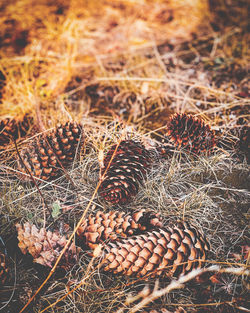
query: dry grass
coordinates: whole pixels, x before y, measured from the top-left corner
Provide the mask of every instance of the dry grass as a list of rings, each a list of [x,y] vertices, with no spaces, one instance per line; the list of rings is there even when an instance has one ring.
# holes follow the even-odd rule
[[[187,112],[203,118],[215,129],[226,133],[240,124],[249,123],[249,106],[247,84],[247,69],[248,63],[245,5],[238,1],[237,16],[231,12],[226,2],[220,1],[216,4],[210,0],[210,10],[206,1],[132,1],[118,0],[113,3],[102,0],[96,4],[92,1],[77,1],[22,0],[18,1],[5,1],[2,5],[0,40],[0,69],[5,78],[0,105],[0,117],[21,117],[27,113],[33,115],[39,132],[49,129],[57,123],[73,119],[82,123],[87,134],[89,144],[86,152],[67,169],[70,179],[65,175],[52,182],[38,182],[43,198],[32,183],[24,183],[19,180],[12,157],[16,147],[11,143],[4,151],[0,151],[0,190],[0,234],[13,261],[12,276],[8,284],[0,289],[0,307],[7,312],[19,312],[49,274],[49,270],[33,263],[29,257],[24,257],[17,248],[15,224],[28,221],[40,227],[63,230],[67,223],[72,234],[84,212],[101,210],[110,211],[110,206],[94,195],[98,184],[100,156],[113,144],[124,138],[138,139],[151,146],[157,145],[157,139],[161,138],[168,118],[174,112]],[[196,158],[177,151],[171,159],[155,159],[153,167],[135,199],[128,206],[118,208],[127,212],[142,208],[149,208],[161,213],[166,224],[171,223],[177,219],[184,219],[191,222],[204,232],[211,243],[210,261],[223,267],[241,267],[250,261],[242,247],[247,248],[249,212],[249,166],[244,158],[237,160],[231,152],[218,149],[213,155]],[[138,312],[129,310],[128,295],[138,296],[145,285],[145,281],[110,276],[98,270],[98,260],[93,260],[83,251],[78,262],[67,274],[57,270],[30,305],[27,312]],[[164,306],[171,310],[180,302],[187,312],[213,312],[214,307],[205,306],[210,302],[227,304],[218,306],[218,312],[237,312],[238,308],[246,306],[248,283],[245,275],[236,275],[232,270],[214,282],[207,277],[200,281],[191,280],[185,283],[185,288],[164,292],[151,303],[147,303],[148,309]],[[94,99],[88,94],[86,87],[98,84]],[[19,149],[30,142],[33,135],[32,131],[27,138],[18,141]],[[161,278],[159,291],[170,287],[171,282]],[[60,213],[52,218],[51,212],[56,206],[60,208]],[[107,97],[103,96],[105,88],[111,88]],[[155,281],[150,279],[146,283],[154,287]],[[220,19],[227,22],[223,28]],[[129,103],[131,94],[136,94]]]

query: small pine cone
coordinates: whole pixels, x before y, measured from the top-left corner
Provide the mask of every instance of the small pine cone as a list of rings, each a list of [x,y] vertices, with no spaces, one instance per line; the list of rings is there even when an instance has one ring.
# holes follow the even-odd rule
[[[103,85],[98,83],[89,85],[85,88],[85,92],[90,99],[91,110],[92,108],[94,112],[101,112],[110,113],[114,112],[121,116],[128,116],[130,113],[134,119],[141,115],[143,110],[145,106],[143,103],[142,97],[138,96],[135,92],[127,91],[121,91],[118,86],[108,85]]]
[[[19,242],[18,245],[24,255],[28,253],[33,257],[35,263],[38,263],[49,267],[53,267],[58,257],[65,246],[67,242],[67,237],[60,235],[58,231],[52,232],[45,229],[46,228],[37,229],[37,227],[26,222],[23,226],[19,224],[16,224],[18,234],[18,238]],[[77,250],[74,243],[71,243],[69,247],[65,252],[62,258],[59,263],[59,267],[67,269],[76,263],[77,255]]]
[[[131,114],[135,118],[141,114],[142,100],[139,99],[135,92],[125,91],[118,94],[113,98],[113,102],[110,106],[110,108],[120,115],[126,115]]]
[[[210,128],[210,126],[204,123],[205,122],[196,118],[191,115],[175,113],[171,118],[167,126],[167,134],[166,140],[175,145],[178,149],[183,148],[188,151],[194,154],[198,155],[202,153],[210,153],[215,145],[215,139],[214,132]]]
[[[209,246],[204,236],[199,233],[196,229],[192,227],[187,223],[183,223],[179,222],[175,227],[156,230],[145,234],[131,237],[127,239],[123,239],[115,243],[109,243],[104,249],[101,267],[106,271],[116,274],[122,274],[127,276],[144,277],[145,275],[156,276],[163,274],[176,277],[183,274],[186,274],[192,270],[203,266],[206,259]]]
[[[113,102],[115,95],[119,94],[120,90],[117,86],[107,85],[102,85],[98,83],[94,84],[91,84],[87,86],[86,85],[85,91],[87,95],[90,99],[91,108],[95,108],[100,111],[106,111],[110,106]]]
[[[18,163],[17,167],[19,171],[26,174],[21,176],[25,180],[29,180],[32,178],[27,173],[27,169],[32,176],[37,177],[43,180],[50,180],[59,176],[62,171],[62,166],[66,167],[71,164],[74,159],[79,144],[79,148],[84,139],[83,133],[81,125],[74,122],[68,122],[65,124],[59,124],[52,132],[45,136],[41,135],[31,142],[31,145],[20,151],[21,159],[18,159]]]
[[[247,124],[242,126],[236,127],[232,129],[230,129],[225,133],[221,135],[218,141],[218,147],[223,149],[232,151],[236,157],[240,157],[241,154],[245,155],[248,163],[250,162],[250,128]]]
[[[243,152],[246,156],[248,164],[249,162],[250,164],[250,127],[246,125],[241,128],[239,139],[239,150]]]
[[[8,258],[4,253],[0,252],[0,285],[4,285],[5,281],[6,281],[9,275],[10,266],[10,262]]]
[[[122,141],[119,146],[115,145],[112,146],[104,160],[104,166],[101,172],[103,175],[110,162],[114,152],[115,154],[100,186],[99,191],[101,197],[113,204],[123,204],[128,202],[138,193],[139,185],[145,177],[148,169],[151,165],[152,160],[150,152],[141,144],[128,139],[127,141]]]
[[[16,140],[20,137],[24,137],[27,133],[30,128],[30,126],[32,122],[32,118],[27,115],[25,115],[23,119],[19,121],[15,119],[6,118],[0,121],[0,146],[2,146],[8,144],[14,139]]]
[[[127,238],[129,236],[137,234],[142,232],[148,230],[163,226],[160,220],[159,215],[151,211],[147,212],[144,209],[137,212],[132,215],[127,215],[123,212],[116,211],[112,211],[105,214],[99,210],[94,217],[92,213],[83,223],[77,230],[77,234],[82,242],[90,248],[94,250],[96,246],[104,241],[109,240],[114,241],[121,237]]]

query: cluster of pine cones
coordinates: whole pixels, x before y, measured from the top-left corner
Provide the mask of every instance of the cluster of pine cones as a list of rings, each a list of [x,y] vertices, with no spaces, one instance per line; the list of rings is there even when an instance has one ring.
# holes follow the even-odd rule
[[[63,170],[71,164],[75,157],[77,151],[81,150],[85,141],[86,137],[82,126],[74,121],[59,125],[51,131],[35,136],[33,140],[16,155],[17,163],[17,171],[23,180],[34,180],[31,178],[38,178],[46,181],[59,177]],[[152,163],[152,157],[149,151],[140,143],[130,140],[120,142],[118,145],[112,146],[104,161],[104,167],[101,172],[104,176],[100,189],[100,193],[104,199],[112,203],[125,203],[137,193],[139,185],[138,182],[143,180]],[[156,150],[162,155],[168,156],[172,155],[175,150],[183,150],[193,155],[208,154],[212,152],[215,146],[236,151],[243,151],[249,161],[249,128],[246,126],[234,134],[235,140],[231,140],[226,137],[215,136],[209,125],[191,115],[185,114],[174,114],[170,119],[166,126],[165,136],[162,143],[159,144]],[[25,136],[30,127],[32,120],[29,116],[25,115],[22,121],[6,118],[0,122],[0,148],[5,146],[12,141]]]
[[[190,272],[194,268],[203,266],[209,250],[209,246],[204,236],[188,223],[178,223],[172,227],[163,226],[159,216],[151,212],[142,210],[131,215],[116,211],[107,213],[99,212],[95,215],[90,215],[77,230],[77,235],[82,247],[93,250],[97,246],[102,245],[100,265],[105,271],[139,277],[160,275],[164,273],[171,276],[176,276]],[[174,114],[167,124],[164,141],[155,149],[148,150],[143,144],[132,140],[125,140],[113,145],[106,155],[101,170],[99,193],[100,197],[112,204],[126,204],[136,195],[148,172],[153,162],[155,153],[169,156],[175,149],[179,151],[183,150],[193,155],[210,154],[219,142],[210,127],[201,120],[186,114]],[[40,134],[27,146],[17,154],[17,169],[22,179],[27,180],[38,178],[45,181],[53,179],[61,175],[62,171],[72,163],[77,153],[84,146],[86,138],[83,128],[80,124],[73,122],[67,122],[44,134]],[[17,225],[19,245],[22,252],[31,254],[36,262],[46,266],[52,267],[66,244],[67,238],[57,231],[51,232],[44,229],[39,230],[33,225],[27,223],[23,225]],[[9,120],[2,121],[0,125],[0,142],[3,146],[23,133],[27,128],[25,118],[22,123]],[[61,267],[67,268],[76,262],[78,250],[75,244],[71,244],[65,252],[60,264]],[[0,281],[4,281],[8,271],[6,258],[1,254]],[[249,141],[249,131],[245,131],[240,140]]]
[[[100,252],[98,255],[98,266],[104,271],[127,276],[140,277],[153,277],[162,275],[178,277],[180,275],[186,274],[194,269],[204,267],[209,250],[209,245],[205,237],[196,229],[186,222],[178,222],[171,227],[165,227],[162,223],[160,216],[151,211],[141,210],[131,215],[117,211],[113,211],[108,213],[98,212],[94,215],[90,215],[77,230],[78,243],[85,249],[92,250],[91,254],[95,254],[95,248],[100,247]],[[66,237],[59,234],[58,231],[47,231],[43,228],[38,230],[36,226],[26,223],[23,226],[19,224],[16,225],[18,233],[19,247],[24,254],[30,253],[33,256],[34,262],[39,263],[45,266],[53,267],[59,255],[65,246],[67,241]],[[73,242],[66,250],[63,257],[60,261],[59,266],[66,269],[72,267],[76,262],[78,250]]]

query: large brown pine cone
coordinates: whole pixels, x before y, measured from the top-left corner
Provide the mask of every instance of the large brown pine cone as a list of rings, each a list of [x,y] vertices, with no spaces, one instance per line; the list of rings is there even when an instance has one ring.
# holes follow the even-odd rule
[[[65,124],[60,124],[52,131],[46,135],[41,135],[35,138],[31,143],[31,144],[20,151],[21,160],[19,157],[17,167],[19,171],[27,175],[21,175],[24,180],[31,180],[30,174],[35,177],[45,180],[50,180],[59,176],[62,172],[62,167],[66,167],[70,165],[74,159],[78,148],[81,149],[81,145],[85,138],[83,133],[82,126],[74,122],[68,122]]]
[[[135,236],[113,243],[109,243],[104,249],[101,263],[101,267],[106,271],[116,274],[120,274],[129,276],[142,277],[146,275],[153,276],[158,276],[162,274],[169,276],[177,276],[188,273],[193,269],[201,268],[204,264],[209,250],[209,245],[204,236],[186,222],[180,222],[175,226],[157,230],[140,235]]]
[[[67,237],[60,235],[58,231],[53,231],[55,232],[48,231],[44,228],[38,229],[35,225],[31,225],[30,223],[26,222],[23,226],[19,224],[16,224],[18,234],[18,238],[19,242],[18,245],[21,250],[23,254],[31,254],[33,258],[35,263],[39,263],[45,266],[52,267],[55,263],[58,257],[65,246],[67,242]],[[77,249],[74,243],[71,243],[59,263],[59,267],[67,269],[76,263],[77,255]]]
[[[102,169],[102,176],[107,169],[105,176],[100,186],[99,191],[101,197],[113,204],[123,204],[129,202],[138,192],[140,183],[142,183],[146,175],[147,171],[151,167],[152,160],[150,152],[141,144],[132,140],[127,140],[120,143],[118,148],[116,144],[112,146],[104,160],[104,166]],[[111,159],[114,154],[113,160]],[[110,163],[108,170],[107,168],[109,164]]]
[[[143,232],[143,231],[152,229],[163,226],[158,215],[151,211],[146,212],[146,210],[142,210],[138,211],[131,215],[123,212],[113,211],[106,213],[99,211],[94,215],[90,215],[77,230],[77,234],[82,242],[90,248],[93,249],[99,244],[107,240],[114,241],[122,237],[124,238]]]
[[[171,118],[167,125],[166,140],[168,143],[172,143],[179,149],[184,148],[185,150],[197,155],[204,153],[210,154],[215,145],[215,139],[214,132],[211,130],[209,125],[205,124],[202,120],[198,119],[191,115],[186,114],[182,114],[176,113]]]
[[[0,147],[9,143],[14,139],[18,139],[20,137],[24,137],[27,133],[30,128],[32,122],[32,118],[30,116],[26,115],[21,120],[6,118],[0,121]]]
[[[4,285],[5,281],[6,281],[9,275],[10,266],[10,262],[8,258],[4,253],[0,252],[0,285]]]

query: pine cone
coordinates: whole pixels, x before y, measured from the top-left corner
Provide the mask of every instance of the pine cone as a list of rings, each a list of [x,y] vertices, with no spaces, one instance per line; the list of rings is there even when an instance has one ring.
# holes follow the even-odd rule
[[[243,152],[246,156],[248,164],[249,162],[250,164],[250,127],[246,125],[241,128],[239,139],[239,150]]]
[[[157,230],[141,235],[131,237],[127,239],[123,239],[115,243],[109,243],[104,249],[101,266],[104,270],[115,274],[119,273],[127,276],[144,277],[145,275],[158,276],[164,273],[168,276],[177,276],[188,273],[193,269],[199,268],[203,266],[206,259],[209,246],[204,236],[200,234],[197,230],[188,224],[179,222],[175,227]]]
[[[86,86],[85,90],[86,94],[90,97],[91,108],[95,110],[95,111],[108,113],[113,112],[117,113],[119,115],[123,115],[127,116],[128,114],[132,113],[135,119],[141,112],[142,101],[137,97],[136,93],[128,91],[121,91],[118,86],[108,85],[94,84]]]
[[[80,146],[84,139],[81,125],[74,122],[67,122],[66,124],[57,126],[52,132],[45,136],[41,135],[34,140],[31,145],[20,151],[21,161],[19,158],[17,167],[19,171],[26,174],[21,176],[25,180],[29,180],[32,178],[27,173],[26,169],[35,177],[37,177],[43,180],[49,180],[58,177],[62,171],[62,166],[66,167],[71,164],[75,157],[78,147],[81,148]]]
[[[232,151],[236,157],[240,157],[241,154],[246,155],[247,162],[249,163],[250,161],[250,128],[247,124],[242,126],[236,127],[232,129],[227,130],[222,136],[220,133],[220,137],[218,141],[218,147],[223,149]]]
[[[116,112],[117,114],[122,115],[129,116],[127,115],[132,114],[135,119],[141,114],[141,112],[142,100],[139,99],[135,92],[125,91],[124,91],[114,96],[113,101],[113,102],[110,106],[110,108]]]
[[[103,180],[99,188],[100,196],[104,198],[105,200],[114,204],[123,204],[128,202],[138,193],[139,185],[145,177],[148,169],[151,165],[152,159],[149,151],[147,151],[143,145],[137,142],[130,140],[122,141],[119,146],[115,145],[112,146],[104,160],[104,166],[102,169],[102,175],[103,175],[115,151],[115,154]]]
[[[18,121],[19,120],[15,119],[6,118],[0,121],[0,146],[2,146],[8,144],[14,139],[16,140],[20,137],[24,137],[27,133],[29,129],[32,122],[32,118],[27,115],[25,115],[22,120]]]
[[[94,84],[91,84],[87,86],[86,86],[85,90],[86,94],[90,97],[90,100],[91,108],[94,108],[102,112],[106,112],[107,110],[113,102],[115,95],[119,94],[120,90],[117,86],[107,85],[102,85],[98,83]]]
[[[10,262],[8,258],[4,253],[0,252],[0,285],[4,285],[5,281],[6,281],[9,275],[10,266]]]
[[[16,224],[18,235],[19,244],[18,245],[24,255],[25,254],[30,253],[33,258],[35,263],[39,263],[45,266],[52,267],[55,263],[62,250],[65,246],[67,242],[66,236],[61,236],[58,231],[52,232],[48,231],[44,228],[39,230],[35,225],[31,225],[27,221],[23,226],[19,224]],[[67,269],[68,268],[75,264],[77,257],[77,250],[74,243],[71,243],[69,247],[65,252],[62,258],[59,263],[59,267]]]
[[[78,228],[77,233],[81,241],[90,248],[93,249],[99,244],[104,241],[109,240],[114,241],[121,237],[126,237],[140,233],[147,230],[153,229],[157,227],[162,227],[162,224],[157,214],[151,211],[147,212],[145,210],[141,210],[131,215],[127,215],[123,212],[116,211],[112,211],[105,214],[99,210],[94,217],[92,214],[84,221],[82,225]]]
[[[167,126],[167,134],[166,140],[175,145],[178,149],[183,148],[190,152],[198,155],[202,153],[210,153],[215,145],[215,139],[214,132],[210,128],[210,126],[204,123],[205,122],[196,118],[191,115],[175,113],[171,118]]]

